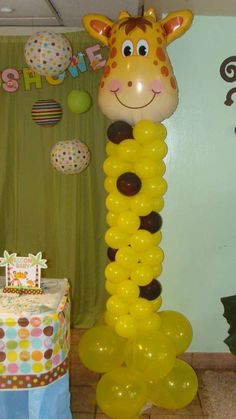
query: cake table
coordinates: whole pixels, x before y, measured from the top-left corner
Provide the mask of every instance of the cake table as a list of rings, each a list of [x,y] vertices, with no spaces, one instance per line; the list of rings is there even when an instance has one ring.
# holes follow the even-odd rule
[[[70,342],[70,310],[69,287],[67,279],[42,279],[41,284],[44,294],[7,294],[3,292],[5,282],[4,278],[0,278],[0,415],[0,419],[71,419],[68,365],[68,357]]]

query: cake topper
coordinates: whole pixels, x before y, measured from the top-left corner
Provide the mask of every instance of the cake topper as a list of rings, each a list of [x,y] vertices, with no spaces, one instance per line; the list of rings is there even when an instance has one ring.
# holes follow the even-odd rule
[[[20,257],[15,253],[9,254],[5,249],[4,253],[4,257],[0,257],[0,267],[5,267],[6,277],[6,281],[5,285],[4,292],[27,293],[35,294],[38,293],[42,293],[42,289],[40,287],[41,273],[41,269],[47,268],[46,259],[42,259],[42,252],[40,252],[35,255],[29,253],[28,256]]]

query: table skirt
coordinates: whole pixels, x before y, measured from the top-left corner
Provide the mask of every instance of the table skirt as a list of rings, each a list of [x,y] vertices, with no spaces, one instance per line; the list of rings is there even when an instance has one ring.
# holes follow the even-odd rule
[[[70,408],[69,376],[67,372],[63,377],[44,387],[27,390],[8,390],[0,391],[0,419],[72,419]]]

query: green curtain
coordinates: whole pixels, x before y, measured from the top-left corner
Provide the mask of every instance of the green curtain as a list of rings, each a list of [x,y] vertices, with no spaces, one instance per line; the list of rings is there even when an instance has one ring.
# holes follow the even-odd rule
[[[106,249],[104,238],[106,228],[105,219],[105,192],[103,187],[104,177],[102,166],[105,156],[106,131],[110,122],[101,113],[97,105],[97,91],[102,69],[94,71],[88,67],[88,71],[74,78],[67,72],[67,76],[63,83],[57,86],[49,85],[42,76],[42,89],[37,89],[33,84],[30,91],[25,91],[22,74],[20,78],[20,89],[15,93],[6,93],[0,85],[0,218],[0,256],[6,250],[22,256],[41,251],[48,262],[48,269],[42,272],[42,277],[53,278],[68,278],[71,285],[72,307],[72,326],[91,327],[103,311],[105,302],[104,277],[104,269],[106,262]],[[91,152],[91,161],[89,167],[82,173],[75,175],[67,175],[57,172],[50,163],[51,147],[59,141],[68,139],[78,139],[86,143]],[[6,68],[15,68],[19,70],[26,66],[24,59],[24,46],[28,38],[24,36],[0,36],[0,72]],[[53,127],[39,127],[31,118],[32,105],[38,99],[55,99],[63,106],[63,119]],[[67,96],[74,88],[88,91],[92,97],[93,105],[89,111],[79,115],[70,111],[67,106]],[[64,35],[70,40],[75,53],[95,44],[94,40],[83,31]],[[0,275],[5,275],[3,269]]]

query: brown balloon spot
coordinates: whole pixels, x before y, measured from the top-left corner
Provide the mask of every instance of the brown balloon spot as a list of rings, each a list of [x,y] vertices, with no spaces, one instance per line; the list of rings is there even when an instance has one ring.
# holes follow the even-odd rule
[[[116,47],[112,47],[110,53],[110,58],[114,58],[117,54],[117,48]]]
[[[100,86],[102,89],[104,86],[104,81],[101,81]]]
[[[162,38],[158,37],[157,40],[158,43],[161,44],[162,44]]]
[[[3,329],[1,327],[0,330],[0,339],[4,337],[5,335],[5,333]]]
[[[169,75],[169,71],[167,67],[166,66],[162,66],[161,71],[162,75],[166,77]]]
[[[153,63],[154,65],[158,65],[158,61],[156,60],[154,60]]]
[[[113,37],[111,40],[111,44],[114,45],[116,41],[116,37]]]
[[[132,81],[128,81],[127,85],[130,87],[132,87]]]
[[[113,62],[112,62],[111,66],[112,68],[116,68],[117,66],[117,62],[115,61]]]
[[[162,61],[165,61],[166,59],[165,54],[162,48],[160,47],[158,47],[156,51],[156,54],[158,58]]]
[[[170,83],[172,88],[175,89],[177,88],[176,82],[174,78],[172,77],[171,76]]]
[[[108,65],[107,64],[104,68],[104,77],[108,77],[110,73],[110,66]]]
[[[53,333],[53,327],[52,326],[48,326],[43,329],[43,333],[47,336],[51,336]]]

